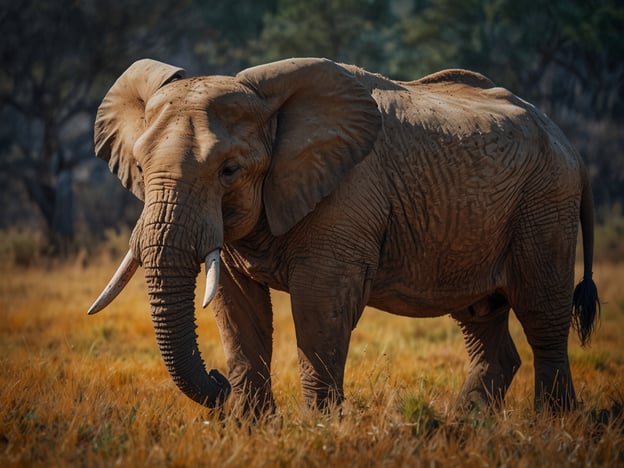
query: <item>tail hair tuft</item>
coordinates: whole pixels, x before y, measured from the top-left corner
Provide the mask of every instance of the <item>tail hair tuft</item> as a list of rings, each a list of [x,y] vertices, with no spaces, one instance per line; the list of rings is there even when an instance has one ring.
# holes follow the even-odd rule
[[[577,332],[582,346],[588,345],[593,332],[596,328],[599,321],[600,309],[600,302],[598,296],[597,288],[592,278],[591,272],[583,277],[583,279],[575,288],[573,296],[572,323],[573,327]]]

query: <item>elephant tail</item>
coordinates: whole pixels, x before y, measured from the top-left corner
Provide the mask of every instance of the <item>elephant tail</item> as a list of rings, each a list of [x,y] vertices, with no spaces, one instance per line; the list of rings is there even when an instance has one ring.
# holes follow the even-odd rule
[[[588,344],[592,333],[595,329],[600,315],[600,303],[596,286],[592,278],[592,271],[594,240],[594,214],[592,194],[586,171],[583,169],[583,189],[580,207],[580,219],[582,235],[584,272],[582,281],[576,286],[573,296],[572,323],[578,334],[582,346]]]

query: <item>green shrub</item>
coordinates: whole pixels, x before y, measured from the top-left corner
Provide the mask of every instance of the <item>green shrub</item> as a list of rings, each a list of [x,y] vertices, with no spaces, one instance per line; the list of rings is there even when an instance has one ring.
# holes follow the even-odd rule
[[[412,395],[405,395],[399,403],[399,411],[412,427],[412,433],[415,435],[428,435],[442,425],[442,418],[431,405],[422,398]]]
[[[105,232],[105,239],[98,249],[102,251],[102,253],[109,255],[113,260],[119,260],[127,253],[129,246],[130,232],[129,228],[119,229],[108,228]]]
[[[595,231],[595,239],[594,256],[597,261],[604,261],[619,262],[624,261],[624,214],[621,204],[616,203],[612,208],[599,211],[598,216],[599,223],[596,224]]]
[[[16,266],[26,267],[31,266],[40,260],[45,249],[46,243],[44,237],[39,231],[33,230],[27,230],[16,228],[10,228],[0,232],[0,261],[3,267],[9,268]]]

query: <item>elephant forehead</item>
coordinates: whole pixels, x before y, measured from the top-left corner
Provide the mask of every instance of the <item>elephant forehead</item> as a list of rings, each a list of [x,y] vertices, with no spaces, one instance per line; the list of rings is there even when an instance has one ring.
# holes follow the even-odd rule
[[[160,127],[159,134],[163,134],[163,126],[170,126],[169,131],[180,131],[188,135],[195,134],[204,145],[213,145],[215,139],[218,141],[234,139],[237,134],[241,136],[254,131],[259,124],[262,107],[256,96],[248,90],[228,77],[210,76],[177,81],[163,87],[146,105],[146,121],[147,127],[156,125]]]
[[[254,148],[257,144],[257,133],[247,128],[247,124],[240,124],[238,129],[229,128],[216,118],[210,118],[211,112],[192,108],[173,112],[162,112],[148,127],[135,144],[133,150],[136,159],[146,171],[156,170],[173,174],[185,174],[188,170],[192,172],[196,171],[196,163],[202,164],[204,173],[210,172],[212,168],[215,172],[226,158],[244,154],[249,164],[262,156]]]
[[[146,114],[157,112],[165,105],[169,105],[173,111],[188,109],[206,110],[210,109],[233,113],[238,109],[238,114],[244,110],[242,104],[250,100],[249,92],[231,77],[215,76],[208,76],[179,80],[166,85],[157,92],[150,100],[146,108]]]
[[[136,143],[133,150],[136,158],[144,164],[148,159],[155,163],[158,159],[158,164],[173,165],[192,161],[205,162],[213,155],[231,152],[233,140],[222,126],[215,122],[209,123],[207,111],[195,109],[184,109],[176,112],[163,112],[148,125],[146,130]]]

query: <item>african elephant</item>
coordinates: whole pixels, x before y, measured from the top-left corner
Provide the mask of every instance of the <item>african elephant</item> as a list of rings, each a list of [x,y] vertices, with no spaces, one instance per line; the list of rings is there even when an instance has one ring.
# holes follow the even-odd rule
[[[567,409],[576,402],[566,347],[571,324],[575,324],[583,344],[589,339],[599,308],[596,286],[592,279],[593,235],[593,203],[586,168],[561,131],[540,111],[478,73],[450,69],[410,82],[394,81],[356,67],[313,58],[290,59],[246,69],[235,76],[184,77],[183,69],[146,59],[134,63],[114,84],[100,104],[95,123],[95,153],[145,205],[131,237],[129,252],[117,273],[89,311],[93,314],[109,304],[140,264],[144,270],[158,345],[167,368],[178,387],[192,399],[209,407],[220,405],[232,390],[238,406],[253,412],[275,409],[271,388],[272,314],[269,288],[290,292],[295,327],[304,405],[321,409],[343,400],[343,376],[350,336],[367,304],[390,313],[420,318],[450,314],[461,326],[470,360],[469,372],[458,401],[460,406],[500,403],[521,363],[507,326],[511,307],[522,325],[535,357],[535,404]],[[206,262],[207,286],[204,304],[212,303],[226,355],[228,379],[215,370],[207,372],[198,349],[194,310],[194,288],[204,258]],[[575,251],[579,219],[583,232],[584,278],[573,292]]]

